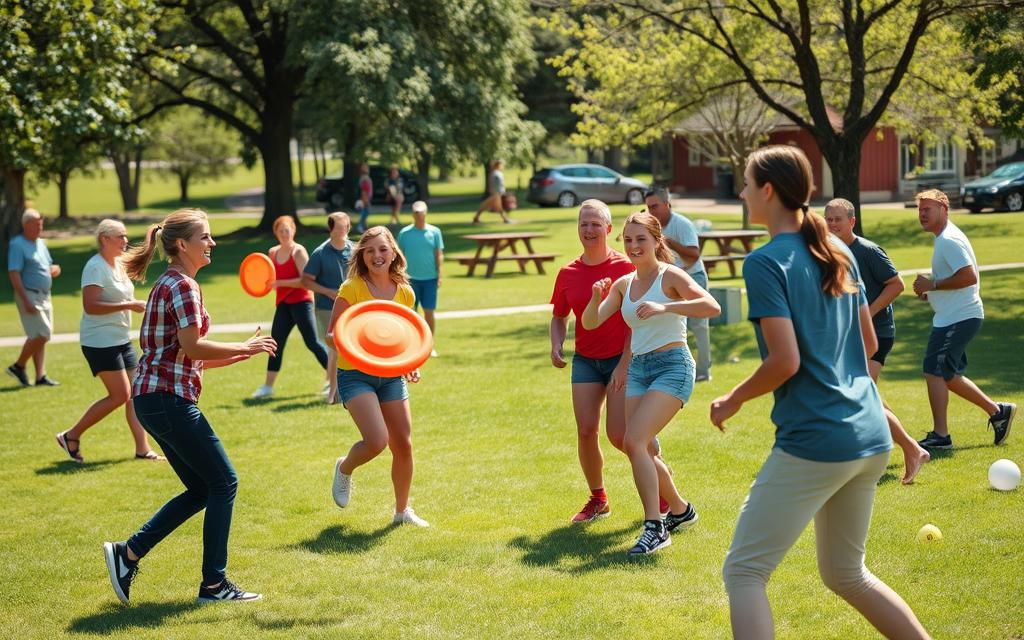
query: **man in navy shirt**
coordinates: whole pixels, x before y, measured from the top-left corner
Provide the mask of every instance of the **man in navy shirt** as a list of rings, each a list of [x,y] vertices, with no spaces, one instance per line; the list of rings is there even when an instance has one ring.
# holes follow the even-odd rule
[[[40,238],[44,220],[39,212],[31,208],[25,210],[22,217],[23,233],[11,239],[8,252],[8,271],[21,321],[27,337],[17,361],[6,369],[7,373],[18,380],[22,386],[30,386],[26,371],[27,361],[32,358],[36,372],[36,385],[55,386],[60,384],[46,376],[45,369],[45,345],[51,338],[53,326],[53,314],[51,298],[52,279],[60,275],[60,265],[54,264],[45,242]]]
[[[868,361],[870,375],[876,384],[887,356],[894,344],[895,326],[892,303],[904,290],[905,286],[896,269],[884,250],[876,244],[852,233],[857,219],[853,204],[846,199],[838,198],[830,201],[825,208],[825,219],[831,232],[847,245],[857,262],[864,287],[878,342],[878,348]],[[930,460],[930,454],[906,432],[896,415],[883,399],[883,406],[893,441],[902,449],[905,461],[903,484],[911,484],[922,464]]]

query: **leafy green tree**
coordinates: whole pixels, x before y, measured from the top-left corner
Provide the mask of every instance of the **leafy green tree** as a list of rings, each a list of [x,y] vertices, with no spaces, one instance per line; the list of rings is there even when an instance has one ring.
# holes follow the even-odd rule
[[[175,108],[166,115],[152,133],[153,142],[151,148],[150,158],[156,161],[156,171],[161,174],[172,176],[177,180],[180,191],[180,201],[183,205],[189,201],[188,191],[191,184],[214,179],[231,174],[236,166],[235,158],[239,148],[238,136],[235,132],[194,108]]]
[[[1013,11],[979,11],[968,16],[961,32],[963,45],[973,53],[978,64],[977,85],[984,91],[1008,78],[1013,82],[1003,90],[998,98],[1001,113],[990,123],[1001,128],[1006,135],[1024,139],[1024,10]]]

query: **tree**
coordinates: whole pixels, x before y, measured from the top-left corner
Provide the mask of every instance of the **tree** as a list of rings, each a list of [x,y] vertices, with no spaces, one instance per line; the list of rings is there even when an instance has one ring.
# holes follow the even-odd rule
[[[157,161],[157,172],[177,178],[180,191],[180,201],[183,205],[189,201],[188,193],[189,185],[231,174],[235,167],[234,159],[238,150],[238,139],[232,130],[194,108],[178,108],[170,111],[154,131],[151,158]]]
[[[992,85],[1011,80],[998,97],[1000,114],[991,124],[1000,127],[1006,135],[1024,139],[1024,11],[979,11],[968,16],[961,33],[962,44],[974,54],[979,72],[976,81],[982,91],[987,91]]]
[[[750,0],[740,3],[687,0],[669,3],[657,0],[626,0],[611,8],[603,2],[573,2],[574,12],[562,14],[570,28],[602,38],[616,38],[626,31],[653,30],[665,36],[655,51],[619,50],[619,56],[653,58],[679,56],[682,48],[702,68],[718,68],[720,89],[738,82],[749,88],[763,103],[812,135],[832,171],[835,194],[858,204],[861,144],[875,126],[889,124],[901,132],[935,136],[937,122],[943,123],[945,132],[965,142],[978,130],[977,121],[997,114],[996,97],[1005,85],[1002,79],[983,92],[976,89],[967,54],[948,43],[957,40],[954,15],[982,7],[1019,6],[1016,0],[971,0],[956,2],[933,0],[848,0],[841,3],[822,0]],[[639,92],[634,98],[641,125],[625,122],[636,117],[633,111],[601,114],[604,118],[631,127],[663,125],[644,118],[658,111],[652,105],[667,98],[663,86],[644,87],[639,79],[632,84]],[[695,100],[679,100],[680,106],[694,107],[705,97],[697,95]],[[562,64],[572,74],[575,62],[569,55]],[[584,51],[593,40],[578,38]],[[587,133],[587,114],[580,132]]]

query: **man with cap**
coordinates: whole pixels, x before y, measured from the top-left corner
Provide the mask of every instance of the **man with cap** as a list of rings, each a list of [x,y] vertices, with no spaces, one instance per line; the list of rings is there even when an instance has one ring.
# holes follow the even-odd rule
[[[398,244],[408,263],[407,269],[411,285],[415,294],[415,305],[423,307],[424,317],[430,328],[432,335],[435,331],[435,314],[438,290],[441,284],[444,246],[442,233],[438,227],[426,223],[427,205],[424,201],[415,201],[412,206],[414,223],[403,228],[398,235]],[[436,349],[431,355],[437,356]]]

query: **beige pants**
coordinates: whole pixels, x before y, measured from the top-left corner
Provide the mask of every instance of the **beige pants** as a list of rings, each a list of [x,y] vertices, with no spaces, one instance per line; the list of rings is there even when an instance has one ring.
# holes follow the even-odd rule
[[[16,305],[25,333],[28,338],[44,337],[50,339],[52,335],[53,319],[53,313],[50,293],[26,289],[26,293],[36,313],[32,314],[27,313],[20,296],[14,295]]]

